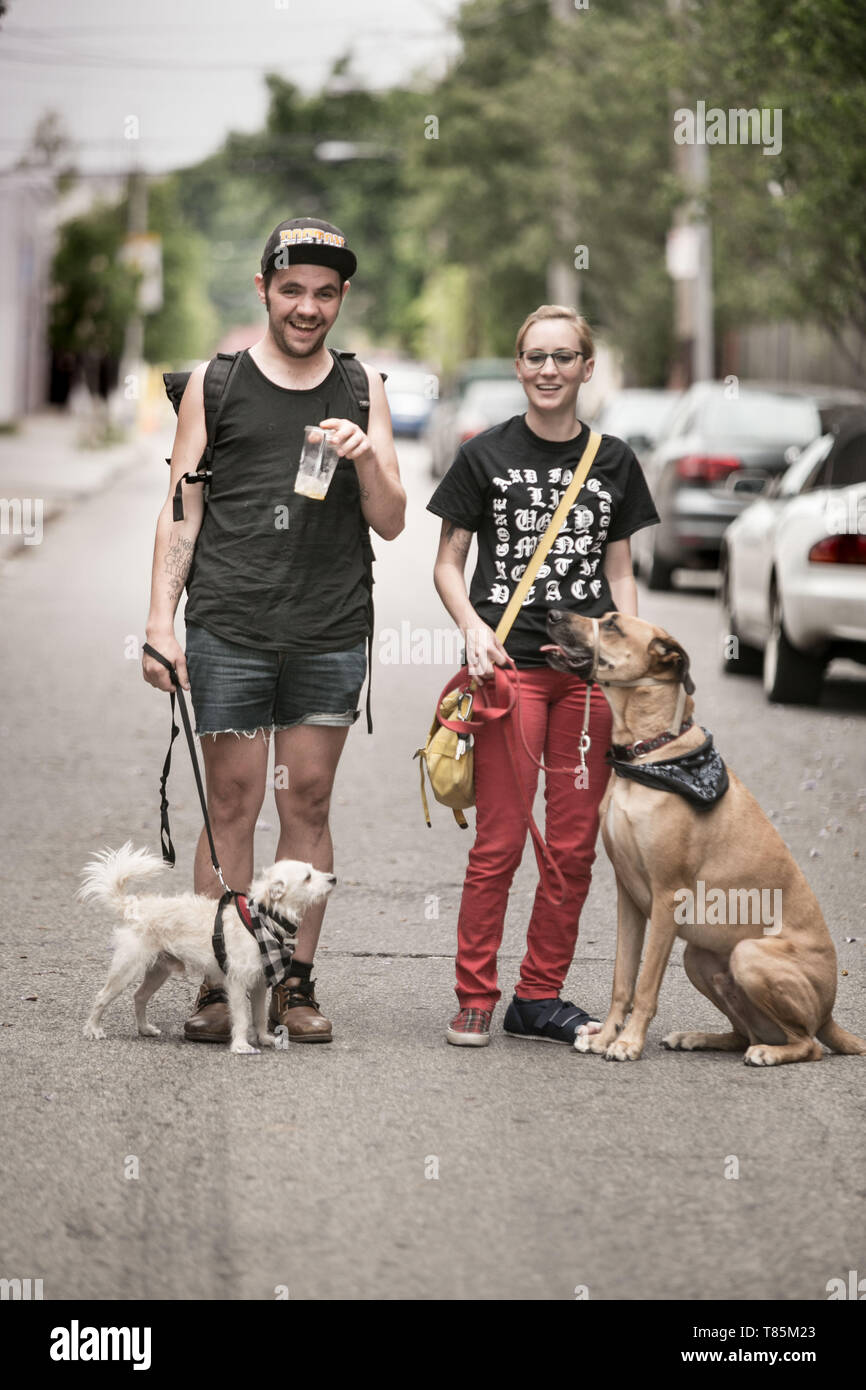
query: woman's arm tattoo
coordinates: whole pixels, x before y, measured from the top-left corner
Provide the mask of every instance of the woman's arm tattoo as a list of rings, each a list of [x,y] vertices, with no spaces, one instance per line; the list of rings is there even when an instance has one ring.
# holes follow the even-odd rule
[[[182,537],[176,539],[170,547],[165,557],[164,570],[168,577],[168,596],[172,602],[177,601],[182,593],[189,571],[193,557],[194,543]]]
[[[473,533],[446,520],[444,532],[445,539],[458,556],[465,558],[469,553],[471,546]]]

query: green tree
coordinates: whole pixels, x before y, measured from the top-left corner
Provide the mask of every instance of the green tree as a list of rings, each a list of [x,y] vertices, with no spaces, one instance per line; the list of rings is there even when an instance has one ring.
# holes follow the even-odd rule
[[[407,198],[403,171],[407,124],[423,103],[417,93],[397,89],[381,93],[368,92],[352,78],[348,57],[337,61],[322,91],[309,96],[277,75],[268,75],[269,109],[263,132],[230,135],[216,155],[176,177],[182,215],[208,241],[208,288],[223,328],[258,317],[262,313],[252,285],[264,242],[275,224],[290,217],[310,214],[341,226],[358,256],[359,269],[341,315],[340,335],[362,332],[373,340],[406,338],[401,326],[422,283],[424,268],[417,250],[406,241],[404,211]]]
[[[692,95],[720,108],[766,108],[782,112],[782,146],[779,155],[767,156],[752,145],[712,146],[709,208],[714,225],[717,305],[723,327],[758,318],[790,318],[820,322],[833,333],[851,327],[866,335],[866,42],[862,6],[844,0],[729,0],[722,6],[703,0],[693,8],[689,42],[681,47],[682,80]]]
[[[88,371],[91,386],[95,387],[92,374],[104,360],[120,361],[126,323],[134,308],[139,273],[117,261],[125,234],[126,211],[124,206],[99,203],[86,214],[65,223],[60,229],[52,267],[53,298],[49,332],[50,345],[58,352],[72,354]]]
[[[463,53],[430,99],[430,111],[438,116],[438,138],[414,149],[412,221],[420,238],[432,240],[445,262],[467,266],[471,299],[462,351],[511,354],[515,330],[530,309],[547,298],[547,266],[556,257],[576,255],[573,246],[564,247],[557,212],[562,182],[575,189],[576,245],[588,247],[588,267],[582,270],[583,308],[590,320],[624,350],[635,374],[650,382],[664,379],[670,340],[671,294],[664,266],[665,237],[676,192],[669,170],[669,117],[664,75],[668,29],[663,0],[605,5],[604,13],[577,13],[566,23],[554,20],[548,0],[472,0],[461,8],[457,23]]]
[[[149,362],[178,364],[190,359],[210,357],[218,339],[218,315],[208,293],[207,264],[209,249],[206,239],[186,222],[178,204],[176,179],[166,179],[153,184],[149,192],[148,221],[150,230],[159,233],[162,243],[163,304],[160,310],[145,317],[144,356]]]

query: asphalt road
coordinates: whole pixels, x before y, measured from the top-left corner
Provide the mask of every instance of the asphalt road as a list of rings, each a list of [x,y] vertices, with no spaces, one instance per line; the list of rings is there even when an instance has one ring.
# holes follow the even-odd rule
[[[825,1299],[827,1280],[865,1269],[864,1061],[840,1057],[766,1072],[745,1068],[738,1056],[667,1054],[658,1041],[671,1028],[717,1026],[718,1016],[685,978],[676,946],[642,1062],[625,1065],[495,1035],[484,1051],[448,1048],[443,1033],[452,1012],[454,927],[469,839],[439,807],[431,830],[422,819],[414,753],[454,662],[446,640],[439,665],[423,659],[451,626],[431,586],[438,522],[423,510],[431,485],[419,445],[399,449],[410,496],[409,527],[396,543],[377,542],[377,654],[373,679],[375,736],[355,726],[340,767],[332,818],[340,883],[329,904],[318,963],[319,995],[336,1028],[333,1045],[242,1057],[181,1039],[196,985],[171,981],[150,1006],[162,1037],[138,1039],[129,995],[108,1010],[104,1043],[85,1042],[80,1029],[107,967],[110,920],[75,901],[78,872],[93,850],[129,839],[158,850],[157,782],[170,726],[167,700],[142,684],[135,645],[143,633],[154,521],[166,480],[158,438],[148,459],[47,527],[43,545],[25,549],[2,570],[2,625],[7,645],[2,716],[4,885],[2,1030],[5,1184],[0,1275],[44,1279],[44,1298],[273,1299],[282,1285],[293,1299],[571,1299],[582,1284],[594,1299]],[[728,760],[774,818],[821,900],[843,968],[835,1016],[864,1034],[864,888],[866,768],[863,676],[852,668],[829,682],[820,710],[768,707],[756,682],[717,675],[714,601],[706,592],[642,595],[643,614],[669,629],[690,651],[699,713]],[[597,1011],[608,1003],[615,938],[614,879],[601,847],[566,995]],[[179,868],[164,873],[163,892],[188,887],[200,813],[181,742],[170,787]],[[529,852],[512,891],[500,972],[506,996],[513,987],[536,878]],[[256,859],[272,860],[275,813],[265,801]]]

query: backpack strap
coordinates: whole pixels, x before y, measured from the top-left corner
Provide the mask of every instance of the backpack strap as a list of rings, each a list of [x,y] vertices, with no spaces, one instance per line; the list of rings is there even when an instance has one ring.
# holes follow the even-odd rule
[[[366,433],[368,427],[370,406],[369,385],[366,371],[354,352],[330,348],[330,352],[346,390],[354,401],[362,417],[361,426]],[[365,525],[365,550],[369,580],[369,599],[370,629],[367,642],[367,677],[366,720],[368,733],[373,733],[371,697],[372,665],[372,634],[375,620],[374,615],[372,562],[374,557],[368,531]],[[384,382],[387,374],[380,373]]]
[[[369,421],[370,400],[369,395],[369,384],[366,371],[354,352],[328,348],[344,385],[363,417],[361,424],[366,433]]]
[[[182,492],[183,483],[201,483],[206,486],[212,478],[212,463],[216,442],[218,422],[242,353],[231,354],[219,353],[209,362],[204,378],[203,389],[206,430],[206,446],[194,473],[187,473],[178,479],[173,499],[173,520],[177,522],[184,519]],[[177,393],[177,381],[184,373],[164,374],[167,392],[173,404]],[[170,386],[168,377],[173,380]],[[186,373],[187,382],[190,374]]]

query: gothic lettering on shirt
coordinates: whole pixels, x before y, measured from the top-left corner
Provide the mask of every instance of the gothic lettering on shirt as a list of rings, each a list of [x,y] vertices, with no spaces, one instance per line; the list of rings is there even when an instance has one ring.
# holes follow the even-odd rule
[[[503,605],[507,603],[529,560],[550,523],[552,516],[573,476],[572,470],[556,467],[548,470],[546,484],[539,484],[537,470],[508,468],[508,477],[494,477],[493,484],[504,494],[514,489],[514,505],[510,516],[506,495],[492,495],[490,501],[495,530],[495,574],[487,598],[494,604]],[[566,594],[579,601],[599,597],[603,588],[602,580],[596,577],[611,519],[611,495],[597,478],[589,478],[584,486],[589,497],[573,506],[550,550],[550,561],[540,567],[536,582],[528,592],[522,604],[528,608],[539,596],[547,604],[561,603]]]

